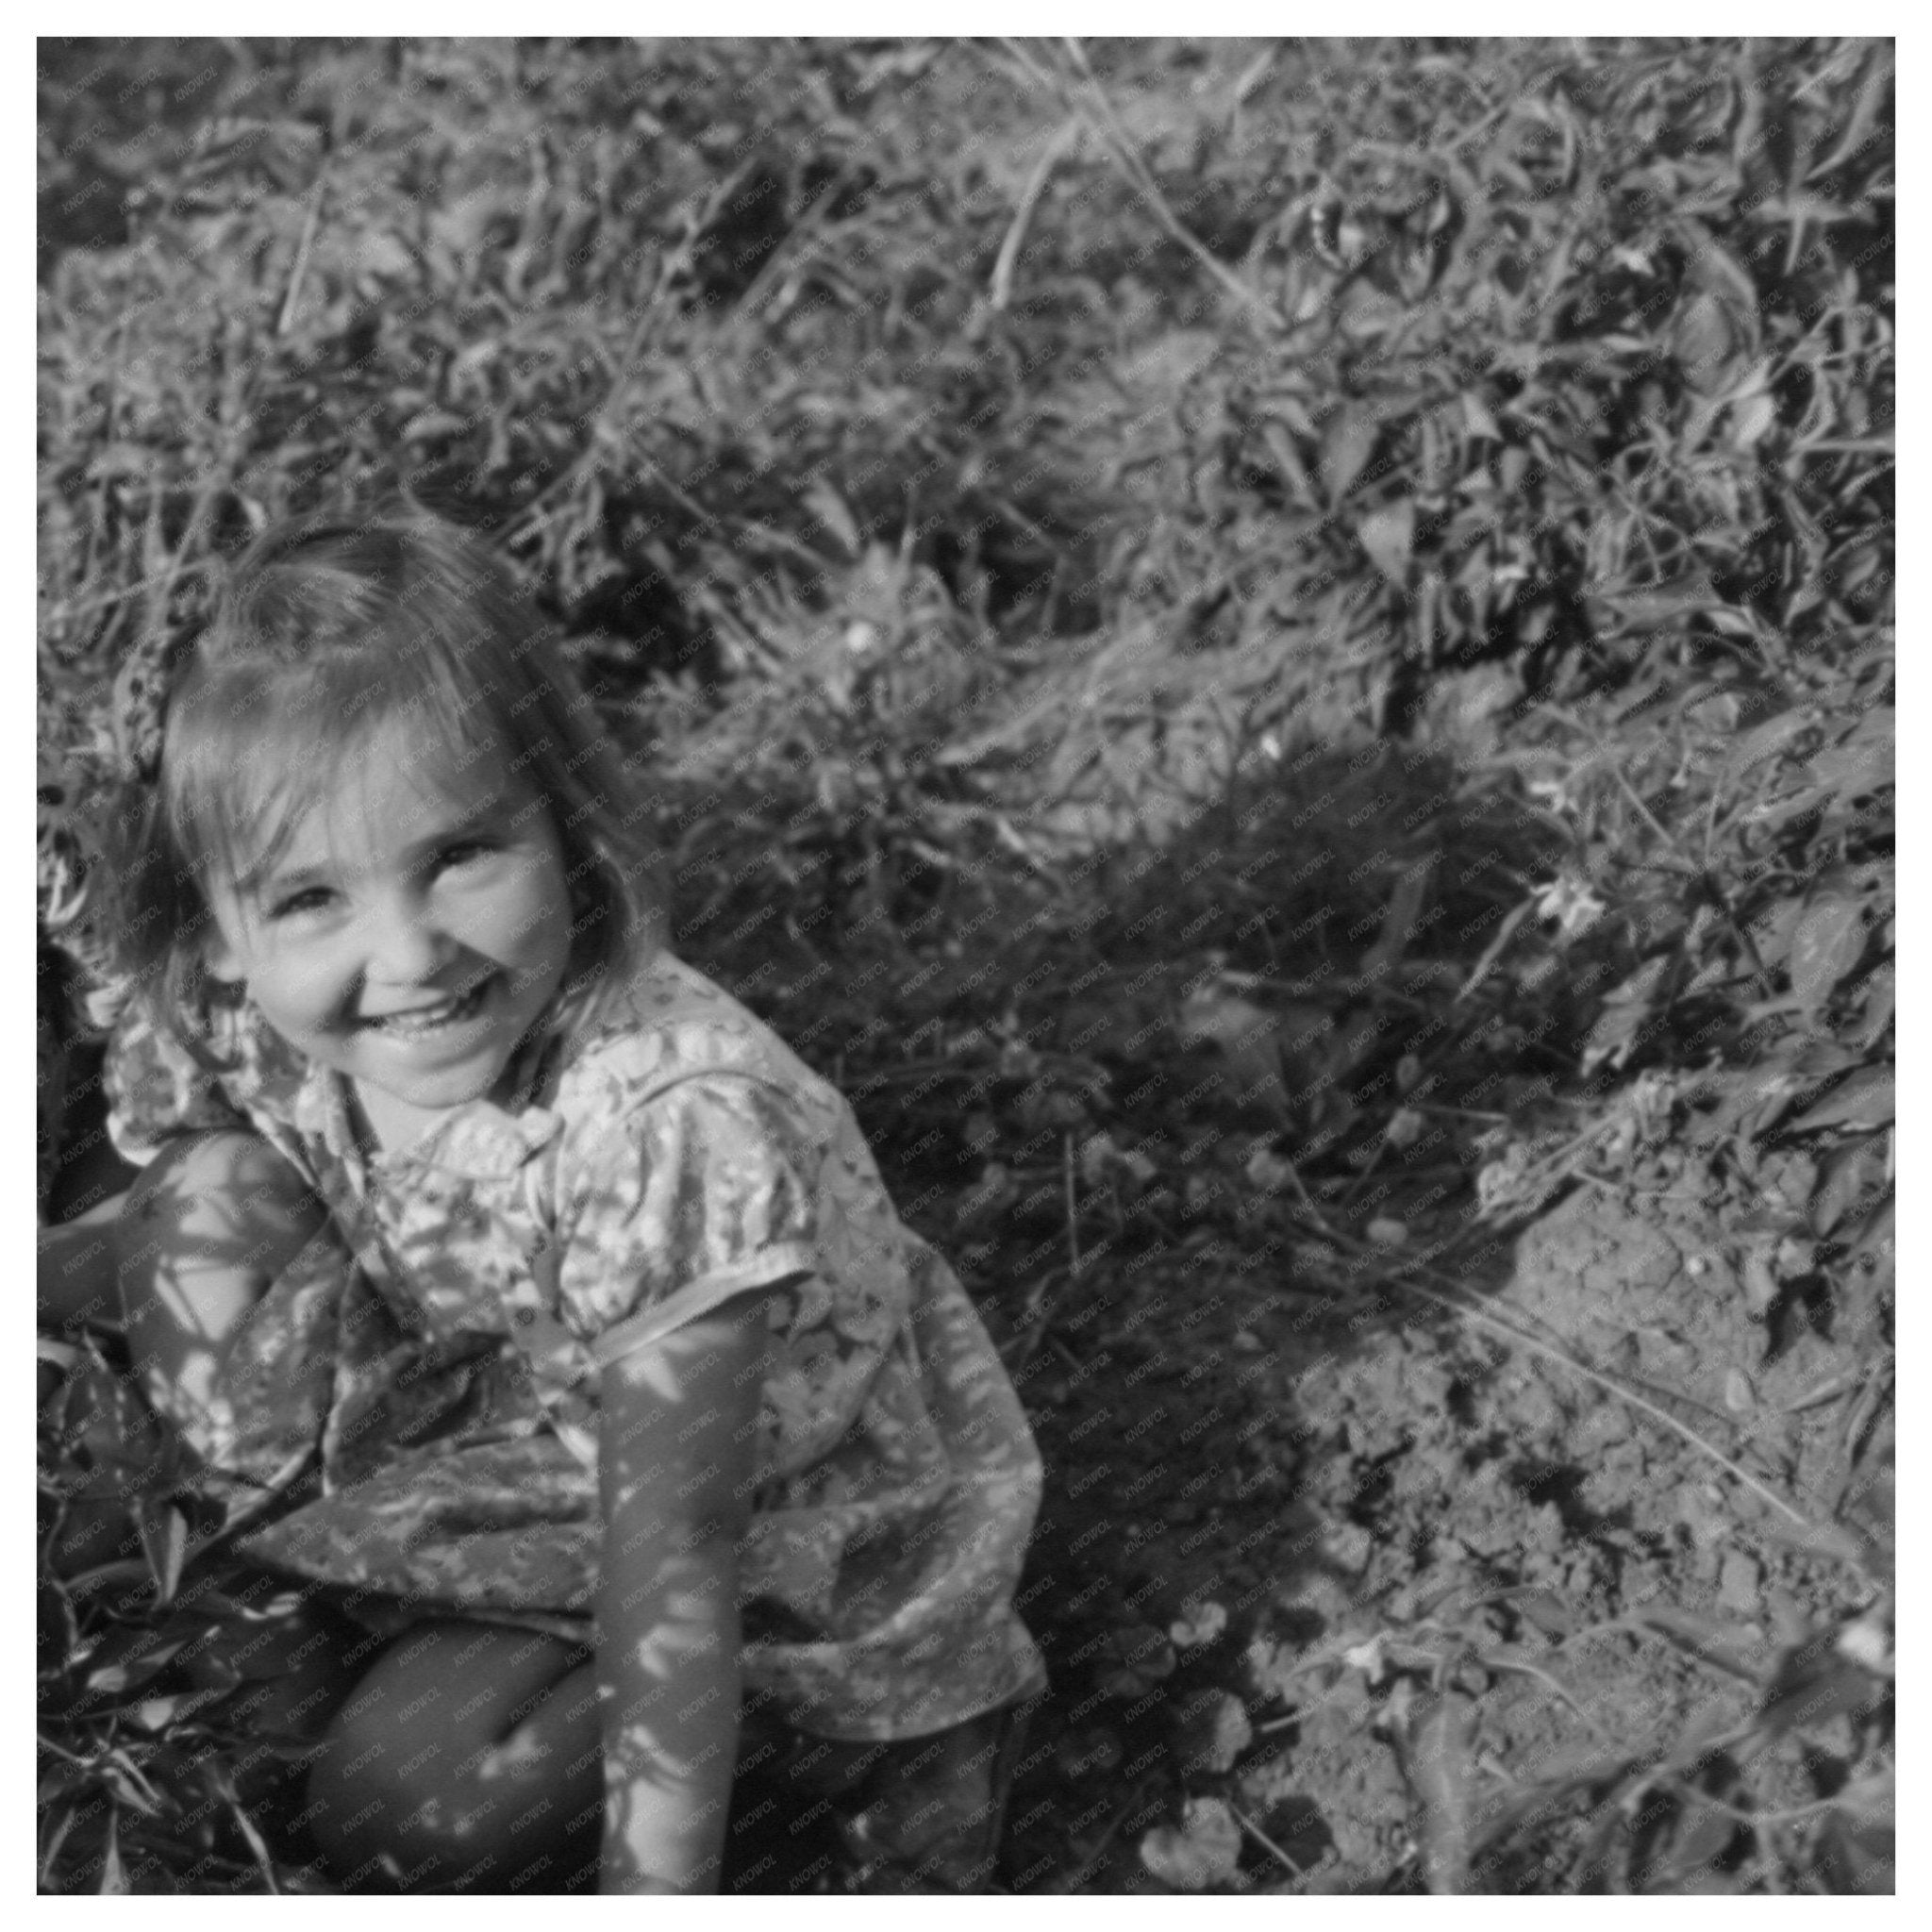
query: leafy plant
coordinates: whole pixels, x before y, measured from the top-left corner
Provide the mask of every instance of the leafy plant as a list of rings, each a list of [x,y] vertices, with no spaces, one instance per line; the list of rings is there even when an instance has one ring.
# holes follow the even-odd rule
[[[1769,1330],[1833,1327],[1845,1449],[1829,1536],[1883,1554],[1893,1236],[1892,49],[1869,41],[369,41],[43,42],[41,58],[39,664],[48,718],[99,722],[106,680],[137,640],[194,619],[228,550],[280,514],[403,488],[487,525],[548,611],[649,789],[683,949],[730,981],[852,1092],[915,1220],[958,1252],[1020,1367],[1077,1349],[1116,1264],[1146,1252],[1257,1254],[1338,1295],[1536,1212],[1569,1185],[1735,1184],[1740,1291]],[[102,1460],[60,1395],[42,1439],[42,1885],[51,1890],[304,1888],[251,1786],[246,1688],[197,1665],[215,1634],[283,1619],[225,1567],[214,1507],[181,1469]],[[1789,1738],[1787,1683],[1762,1682],[1751,1724],[1607,1756],[1532,1796],[1562,1819],[1479,1824],[1452,1802],[1477,1637],[1442,1621],[1392,1637],[1387,1684],[1421,1834],[1415,1879],[1449,1891],[1531,1850],[1627,1889],[1879,1883],[1890,1742],[1874,1731],[1802,1802],[1757,1780]],[[1096,1860],[1131,1820],[1142,1865],[1185,1888],[1287,1867],[1219,1784],[1147,1773],[1082,1840]],[[1838,1695],[1863,1663],[1840,1657],[1790,1678]]]

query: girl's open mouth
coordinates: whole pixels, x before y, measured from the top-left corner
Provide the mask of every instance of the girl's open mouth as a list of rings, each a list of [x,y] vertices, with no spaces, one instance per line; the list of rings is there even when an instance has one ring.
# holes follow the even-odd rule
[[[477,1013],[495,976],[491,974],[480,981],[466,993],[438,1006],[363,1021],[364,1025],[401,1040],[429,1039],[460,1024]]]

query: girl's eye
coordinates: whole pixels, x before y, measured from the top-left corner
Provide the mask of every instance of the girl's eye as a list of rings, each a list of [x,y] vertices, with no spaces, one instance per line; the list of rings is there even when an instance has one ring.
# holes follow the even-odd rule
[[[458,865],[469,862],[489,853],[492,848],[487,841],[467,839],[443,849],[441,862],[445,866]]]
[[[275,904],[271,909],[271,918],[278,920],[320,909],[328,897],[327,888],[308,888]]]

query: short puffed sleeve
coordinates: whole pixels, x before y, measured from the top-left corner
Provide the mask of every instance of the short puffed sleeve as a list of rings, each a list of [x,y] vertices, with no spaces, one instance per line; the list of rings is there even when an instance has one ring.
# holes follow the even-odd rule
[[[795,1282],[823,1267],[823,1157],[781,1087],[754,1075],[710,1071],[685,1077],[604,1119],[580,1123],[558,1175],[559,1311],[602,1364],[616,1359],[718,1309],[741,1294]]]

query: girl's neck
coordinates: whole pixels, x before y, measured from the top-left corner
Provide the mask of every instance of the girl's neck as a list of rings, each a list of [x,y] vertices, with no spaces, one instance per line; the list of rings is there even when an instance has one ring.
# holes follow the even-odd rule
[[[399,1152],[424,1136],[445,1112],[411,1108],[375,1089],[363,1087],[352,1079],[346,1082],[349,1124],[358,1151],[366,1158],[379,1154]]]

